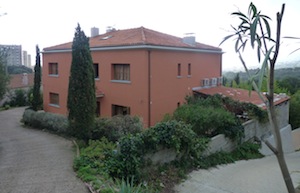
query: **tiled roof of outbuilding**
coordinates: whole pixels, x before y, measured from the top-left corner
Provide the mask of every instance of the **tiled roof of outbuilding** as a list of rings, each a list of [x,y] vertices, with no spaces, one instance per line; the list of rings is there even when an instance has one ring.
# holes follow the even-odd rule
[[[263,102],[255,91],[252,91],[250,95],[249,94],[249,90],[247,90],[236,88],[226,87],[222,86],[218,86],[216,87],[202,88],[194,90],[194,92],[201,93],[205,95],[213,95],[217,94],[228,97],[241,102],[251,103],[256,105],[262,108],[266,108],[265,104]],[[277,105],[290,99],[290,97],[285,94],[274,94],[274,104]]]
[[[183,42],[183,38],[181,38],[156,31],[142,27],[137,28],[121,30],[112,31],[90,38],[90,48],[108,47],[121,46],[147,45],[160,46],[173,47],[186,48],[206,50],[212,50],[221,52],[220,48],[200,43],[196,42],[194,46]],[[44,51],[57,50],[67,50],[72,48],[72,42],[66,43],[50,47],[44,48]]]

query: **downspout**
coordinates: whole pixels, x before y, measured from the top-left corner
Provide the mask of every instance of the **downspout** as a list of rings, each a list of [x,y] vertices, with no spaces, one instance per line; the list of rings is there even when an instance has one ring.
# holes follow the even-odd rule
[[[223,54],[221,52],[220,57],[220,78],[222,75],[222,58]]]
[[[148,50],[148,127],[152,126],[151,125],[151,102],[152,104],[151,97],[151,52],[152,51]]]

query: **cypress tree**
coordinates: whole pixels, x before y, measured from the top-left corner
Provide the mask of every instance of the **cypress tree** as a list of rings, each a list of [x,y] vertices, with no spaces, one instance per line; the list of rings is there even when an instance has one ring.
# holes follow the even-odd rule
[[[40,55],[40,51],[38,45],[36,47],[36,63],[34,69],[34,83],[33,92],[32,109],[35,111],[39,110],[41,108],[42,102],[40,90],[41,82],[41,70]]]
[[[7,68],[5,61],[6,61],[7,54],[5,48],[0,48],[0,100],[2,99],[5,94],[7,90],[7,88],[9,81],[9,76],[8,76],[6,68]]]
[[[78,23],[75,33],[73,41],[72,50],[72,61],[70,75],[69,79],[68,98],[67,105],[69,113],[68,114],[69,126],[70,134],[77,138],[85,140],[87,142],[91,135],[91,131],[93,127],[94,123],[96,104],[95,90],[94,73],[93,64],[89,46],[89,38],[85,36],[84,32],[81,29]]]

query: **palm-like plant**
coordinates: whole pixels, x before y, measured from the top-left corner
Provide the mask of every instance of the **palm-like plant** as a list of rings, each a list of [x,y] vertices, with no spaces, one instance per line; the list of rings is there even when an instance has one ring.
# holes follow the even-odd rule
[[[276,156],[289,193],[295,193],[295,191],[290,174],[289,173],[284,156],[282,145],[280,130],[276,116],[274,102],[274,75],[275,65],[279,52],[280,45],[281,25],[285,7],[284,3],[280,12],[277,13],[277,26],[275,39],[272,38],[271,29],[269,23],[272,19],[265,15],[261,14],[253,3],[250,3],[247,14],[245,14],[239,11],[237,12],[233,12],[232,15],[238,17],[240,20],[240,24],[236,27],[232,26],[234,33],[225,37],[221,44],[231,38],[235,38],[235,50],[238,54],[240,60],[243,65],[248,76],[251,81],[253,87],[267,107],[268,116],[269,120],[275,140],[275,147],[269,141],[262,139],[265,143],[273,152]],[[250,76],[247,66],[242,54],[248,44],[249,41],[252,49],[256,49],[258,61],[262,62],[260,70],[256,76],[258,77],[258,84],[254,80],[255,77]],[[263,80],[267,76],[267,84],[268,92],[264,95],[261,91]]]

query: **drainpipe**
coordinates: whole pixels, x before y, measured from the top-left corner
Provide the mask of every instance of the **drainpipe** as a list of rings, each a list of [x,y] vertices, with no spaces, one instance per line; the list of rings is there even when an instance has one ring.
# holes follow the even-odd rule
[[[223,54],[220,54],[220,78],[222,75],[222,58]]]
[[[152,126],[151,125],[151,103],[152,105],[151,96],[151,52],[152,51],[148,50],[148,127]]]

